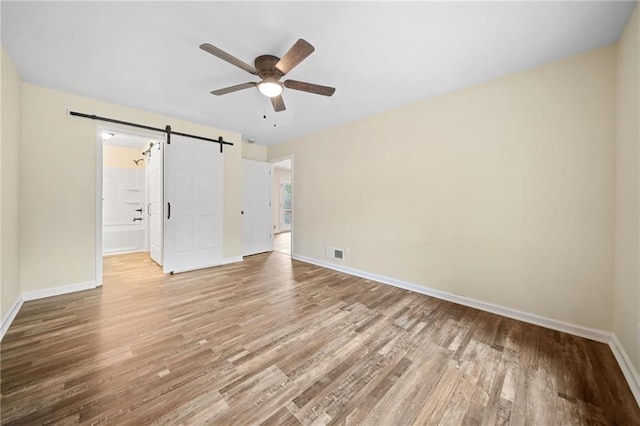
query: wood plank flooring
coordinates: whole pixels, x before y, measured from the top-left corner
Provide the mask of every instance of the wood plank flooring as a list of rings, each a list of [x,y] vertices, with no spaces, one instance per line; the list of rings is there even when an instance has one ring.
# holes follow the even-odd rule
[[[358,424],[383,425],[433,424],[530,424],[541,425],[584,424],[625,425],[640,424],[640,412],[609,349],[606,345],[295,261],[278,252],[248,257],[245,262],[167,277],[143,253],[105,258],[105,282],[102,288],[25,303],[1,344],[1,424],[256,424],[281,425]]]
[[[274,234],[274,250],[278,252],[290,255],[291,253],[291,232],[283,232]]]

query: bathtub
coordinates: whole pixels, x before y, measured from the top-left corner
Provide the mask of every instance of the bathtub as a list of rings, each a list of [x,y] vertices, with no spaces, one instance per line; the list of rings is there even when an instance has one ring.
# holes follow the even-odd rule
[[[132,252],[145,251],[145,229],[144,225],[139,225],[140,222],[136,222],[136,225],[119,225],[103,226],[103,255],[125,253]]]

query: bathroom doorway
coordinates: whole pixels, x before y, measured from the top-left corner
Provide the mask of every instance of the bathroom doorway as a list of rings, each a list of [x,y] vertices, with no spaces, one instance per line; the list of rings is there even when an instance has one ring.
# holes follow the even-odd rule
[[[162,136],[151,133],[143,133],[121,127],[97,126],[97,175],[96,190],[97,194],[96,247],[96,280],[102,284],[102,257],[106,256],[139,252],[148,252],[150,245],[150,231],[148,210],[150,193],[149,188],[149,156],[150,148],[162,140]]]
[[[122,133],[104,132],[103,143],[103,160],[102,233],[103,237],[102,246],[102,255],[130,253],[148,250],[147,242],[146,195],[145,156],[141,153],[146,150],[150,141],[146,138]]]

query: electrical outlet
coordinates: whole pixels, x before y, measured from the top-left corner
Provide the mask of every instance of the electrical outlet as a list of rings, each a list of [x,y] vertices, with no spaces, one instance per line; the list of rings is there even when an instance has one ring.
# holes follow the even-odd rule
[[[346,246],[345,245],[344,250],[345,255],[350,255],[350,250],[348,246]]]

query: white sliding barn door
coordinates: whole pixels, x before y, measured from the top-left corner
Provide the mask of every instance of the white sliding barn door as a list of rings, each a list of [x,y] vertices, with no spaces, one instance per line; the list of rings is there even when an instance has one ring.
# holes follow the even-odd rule
[[[273,229],[271,200],[272,194],[272,183],[273,165],[269,163],[243,159],[243,199],[242,222],[242,255],[244,256],[273,250]]]
[[[170,143],[165,146],[165,212],[164,257],[163,272],[179,272],[215,266],[222,263],[223,229],[223,198],[224,160],[218,144],[171,134]]]
[[[163,166],[163,143],[156,143],[150,150],[147,166],[149,169],[149,203],[147,207],[149,232],[149,249],[151,259],[159,265],[163,265]]]

